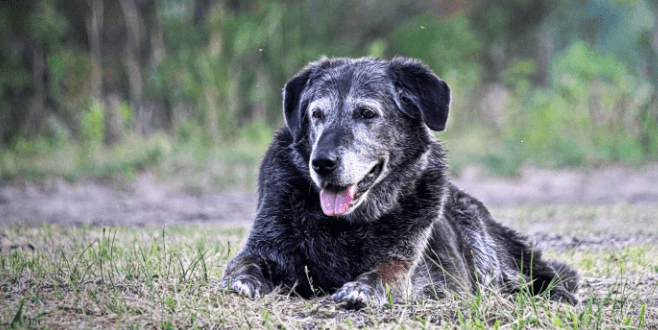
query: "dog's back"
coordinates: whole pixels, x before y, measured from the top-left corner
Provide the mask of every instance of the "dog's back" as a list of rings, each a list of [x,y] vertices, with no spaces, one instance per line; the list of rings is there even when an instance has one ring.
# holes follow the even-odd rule
[[[520,291],[525,284],[533,295],[548,291],[551,299],[573,303],[578,302],[573,294],[577,289],[577,273],[560,262],[542,260],[541,253],[527,237],[496,222],[484,205],[474,198],[450,184],[448,198],[446,202],[442,219],[436,222],[433,233],[426,250],[423,266],[418,270],[423,276],[414,276],[418,287],[424,286],[423,294],[430,295],[437,294],[436,283],[446,283],[443,287],[457,291],[474,290],[481,286],[493,285],[505,288],[513,292]],[[451,258],[456,254],[464,257],[456,260]],[[456,274],[449,277],[445,274]],[[449,247],[453,251],[445,251]],[[469,275],[456,276],[465,273]]]

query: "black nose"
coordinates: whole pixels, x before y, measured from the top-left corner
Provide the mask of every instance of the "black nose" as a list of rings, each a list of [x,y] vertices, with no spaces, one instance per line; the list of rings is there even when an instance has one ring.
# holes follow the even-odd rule
[[[332,153],[319,153],[321,154],[316,154],[314,158],[311,163],[314,171],[320,175],[324,176],[332,173],[338,166],[340,162],[340,158],[336,154]]]

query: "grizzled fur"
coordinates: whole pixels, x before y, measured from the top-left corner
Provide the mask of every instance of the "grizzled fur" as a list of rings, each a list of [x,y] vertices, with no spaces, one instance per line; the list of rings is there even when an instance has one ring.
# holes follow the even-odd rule
[[[277,133],[261,165],[257,214],[249,237],[244,247],[229,264],[222,279],[222,286],[251,297],[263,296],[279,286],[307,297],[319,294],[332,294],[333,300],[349,307],[380,306],[386,302],[386,286],[390,287],[396,298],[442,296],[450,292],[471,292],[481,286],[492,285],[513,292],[519,290],[522,283],[529,283],[532,293],[547,291],[552,299],[575,303],[576,274],[563,264],[543,260],[526,237],[497,223],[482,204],[449,182],[443,149],[430,130],[440,131],[445,128],[450,102],[450,87],[420,62],[398,58],[389,61],[365,58],[361,59],[322,59],[307,66],[285,85],[283,105],[286,126]],[[325,214],[321,205],[320,191],[341,191],[350,186],[358,191],[346,212],[331,216]]]

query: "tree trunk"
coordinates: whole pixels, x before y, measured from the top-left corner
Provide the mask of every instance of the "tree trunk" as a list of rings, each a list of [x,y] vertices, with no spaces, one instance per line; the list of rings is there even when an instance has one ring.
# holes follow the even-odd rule
[[[29,106],[28,115],[23,129],[25,137],[33,137],[38,133],[39,127],[44,114],[45,88],[44,73],[45,75],[45,66],[42,43],[32,40],[27,42],[26,41],[28,55],[30,53],[32,68],[32,77],[34,89],[34,95],[32,103]]]
[[[542,27],[538,27],[535,33],[536,46],[535,53],[536,71],[533,77],[533,82],[535,86],[548,86],[548,80],[550,61],[550,55],[552,51],[552,47],[550,35]]]
[[[162,9],[163,5],[162,0],[155,0],[155,13],[151,19],[150,40],[150,47],[151,53],[150,62],[150,67],[155,67],[158,71],[166,53],[166,48],[164,38],[164,29],[162,21],[163,14]],[[169,131],[173,126],[173,110],[170,105],[168,95],[165,93],[159,93],[155,101],[157,110],[157,117],[162,128]]]
[[[142,107],[142,79],[140,62],[139,58],[141,42],[140,17],[134,0],[120,0],[121,5],[127,30],[127,42],[124,54],[124,60],[126,67],[130,87],[129,91],[130,103],[131,108],[134,114],[135,126],[144,133],[148,132],[151,119],[151,107]]]
[[[90,78],[92,96],[96,101],[101,102],[102,100],[102,41],[103,19],[103,13],[104,7],[103,0],[87,0],[90,2],[91,10],[90,18],[88,18],[87,23],[88,34],[91,54],[91,73]]]

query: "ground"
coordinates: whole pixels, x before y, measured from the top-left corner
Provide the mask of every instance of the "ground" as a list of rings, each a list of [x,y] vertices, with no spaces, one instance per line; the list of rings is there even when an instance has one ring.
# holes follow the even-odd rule
[[[526,167],[518,178],[496,178],[487,176],[479,167],[468,167],[452,179],[455,184],[479,199],[491,209],[498,221],[536,237],[543,247],[554,246],[567,249],[575,244],[604,246],[656,242],[655,231],[642,232],[641,222],[620,230],[618,223],[607,223],[605,217],[598,217],[599,223],[581,223],[585,227],[571,232],[562,219],[548,214],[543,218],[535,213],[531,222],[522,220],[536,211],[531,206],[546,205],[552,212],[576,210],[603,212],[633,212],[640,221],[649,221],[649,226],[656,218],[652,213],[658,206],[658,163],[641,168],[609,167],[601,169],[572,169],[548,170]],[[132,184],[116,190],[106,185],[88,182],[71,185],[62,180],[54,180],[40,186],[30,185],[0,187],[0,217],[3,223],[29,223],[36,224],[46,222],[65,225],[89,224],[96,225],[167,225],[197,223],[209,223],[230,226],[248,226],[255,215],[257,197],[255,192],[236,191],[198,195],[186,195],[170,189],[166,183],[158,182],[151,174],[141,174]],[[624,206],[633,210],[623,210]]]
[[[382,310],[344,311],[321,296],[309,301],[286,295],[270,295],[254,302],[219,289],[218,282],[224,268],[243,242],[255,210],[256,192],[235,191],[211,194],[187,195],[173,190],[147,173],[139,176],[132,184],[117,189],[91,182],[70,184],[57,180],[41,185],[9,185],[0,188],[0,327],[53,328],[285,328],[289,329],[410,328],[475,329],[498,328],[565,328],[576,329],[603,328],[658,329],[658,197],[658,164],[638,168],[611,167],[595,170],[543,170],[527,167],[518,178],[489,178],[478,167],[466,168],[452,181],[486,203],[498,221],[531,236],[551,259],[562,261],[577,269],[581,277],[579,296],[582,303],[574,307],[520,294],[512,296],[485,289],[474,296],[454,297],[438,301],[389,305]]]

